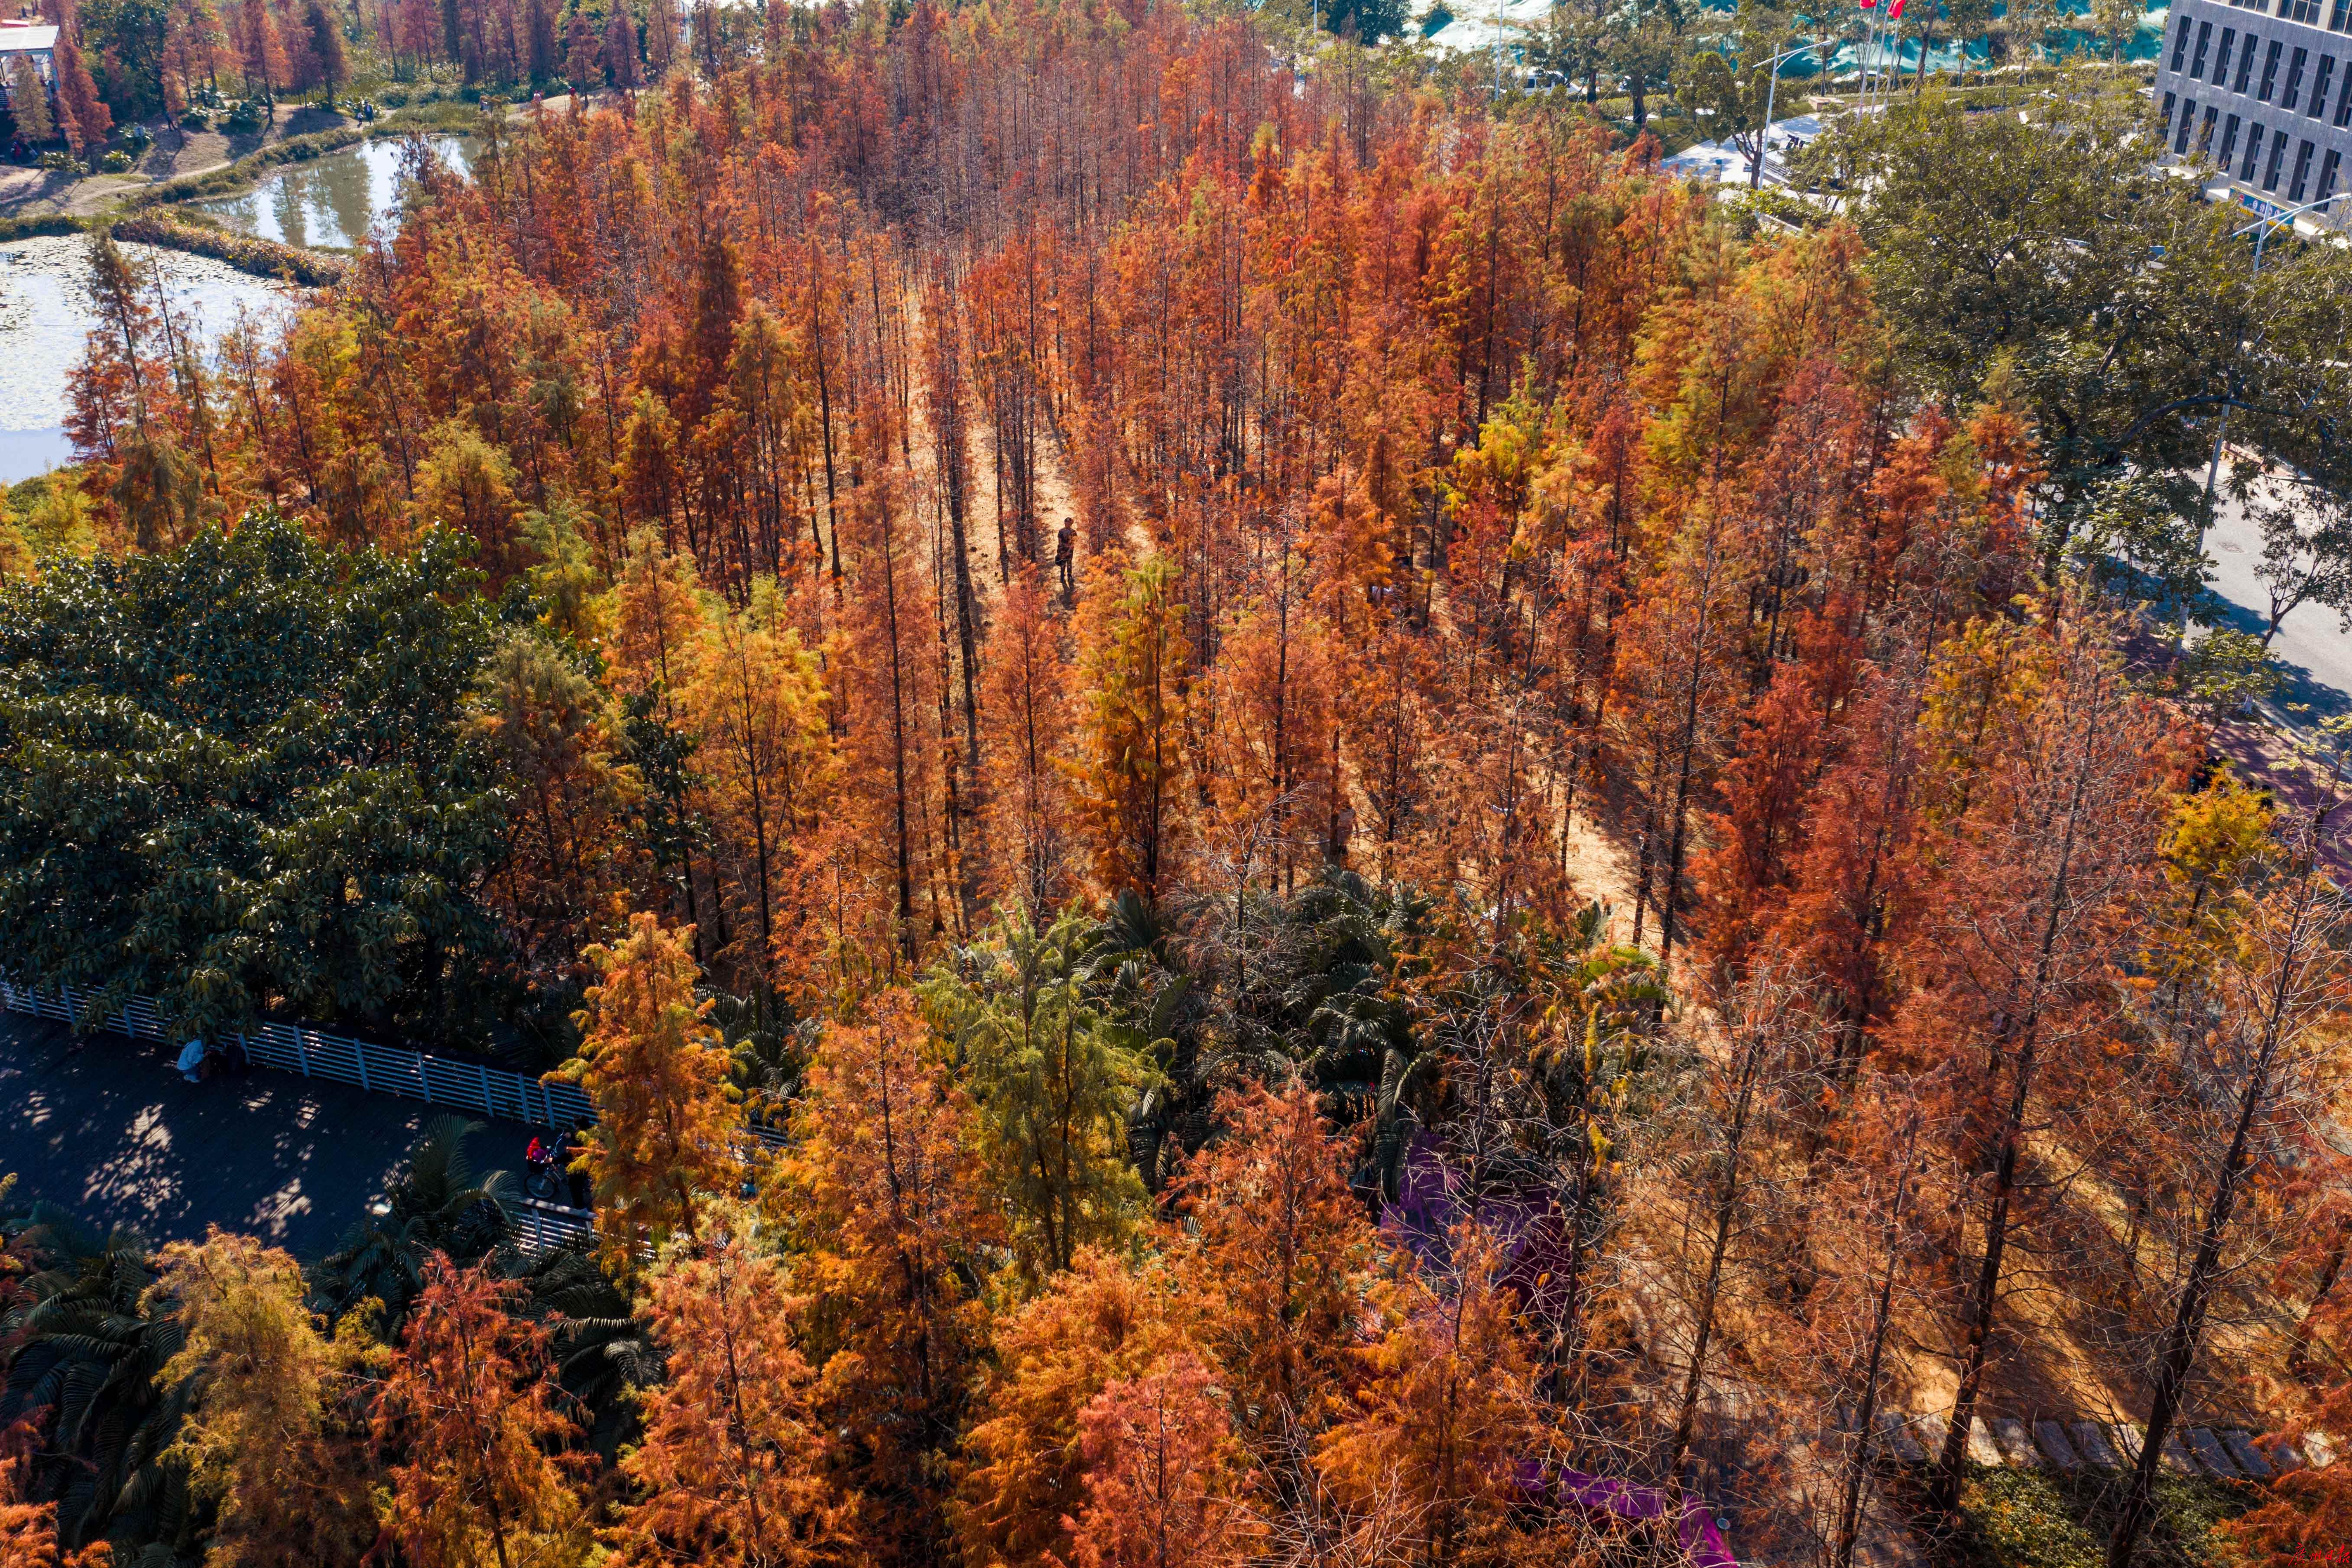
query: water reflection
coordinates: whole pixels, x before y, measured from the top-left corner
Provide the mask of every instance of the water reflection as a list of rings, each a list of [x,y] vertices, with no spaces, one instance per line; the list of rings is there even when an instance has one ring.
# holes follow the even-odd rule
[[[93,321],[83,298],[88,241],[77,237],[49,237],[0,243],[0,484],[13,483],[71,460],[64,432],[67,374],[79,358]],[[176,323],[209,340],[235,322],[240,307],[261,315],[289,298],[283,287],[236,271],[223,262],[139,244],[121,247],[142,274],[158,266]]]
[[[401,142],[388,138],[363,142],[289,168],[250,191],[231,196],[188,204],[191,208],[212,216],[228,229],[297,247],[327,249],[353,249],[378,216],[393,226],[398,223],[402,199]],[[462,174],[468,166],[465,140],[455,135],[427,138],[436,153]]]

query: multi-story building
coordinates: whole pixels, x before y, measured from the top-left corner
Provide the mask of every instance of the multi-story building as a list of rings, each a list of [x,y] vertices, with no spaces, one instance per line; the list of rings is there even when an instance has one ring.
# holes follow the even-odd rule
[[[2173,0],[2155,86],[2168,150],[2174,161],[2202,170],[2209,193],[2272,213],[2338,195],[2352,180],[2352,0]],[[2352,214],[2352,199],[2319,210],[2339,226]]]
[[[30,64],[42,87],[53,92],[55,86],[54,52],[58,29],[52,26],[28,20],[0,18],[0,108],[7,107],[16,81],[15,57],[23,56]]]

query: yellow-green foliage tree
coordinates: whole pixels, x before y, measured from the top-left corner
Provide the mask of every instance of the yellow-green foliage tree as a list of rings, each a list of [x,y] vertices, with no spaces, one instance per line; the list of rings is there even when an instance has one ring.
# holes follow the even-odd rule
[[[621,943],[587,950],[602,981],[586,991],[587,1006],[574,1017],[583,1035],[580,1055],[554,1076],[583,1088],[597,1106],[598,1123],[586,1133],[581,1166],[593,1182],[599,1236],[607,1267],[625,1274],[643,1246],[659,1246],[673,1234],[695,1237],[700,1194],[728,1191],[740,1181],[739,1093],[728,1080],[730,1058],[718,1030],[707,1021],[712,1004],[694,994],[699,973],[689,948],[690,931],[663,927],[652,914],[639,912]]]
[[[163,1249],[151,1302],[176,1308],[184,1343],[159,1375],[167,1385],[194,1378],[199,1393],[172,1449],[197,1495],[215,1500],[218,1518],[205,1561],[221,1568],[322,1568],[359,1563],[378,1532],[362,1447],[364,1429],[352,1399],[372,1348],[359,1324],[330,1342],[304,1303],[304,1279],[295,1258],[254,1238],[209,1228],[204,1243],[174,1243]]]
[[[1089,606],[1108,601],[1082,630],[1082,665],[1087,682],[1081,755],[1074,773],[1077,822],[1093,849],[1097,878],[1110,888],[1132,888],[1154,900],[1173,872],[1181,816],[1180,784],[1183,773],[1184,677],[1190,657],[1174,562],[1156,552],[1124,574],[1124,593],[1090,595]]]
[[[965,951],[954,965],[943,965],[921,989],[925,1001],[954,1043],[979,1110],[979,1143],[1024,1268],[1033,1278],[1068,1268],[1081,1246],[1117,1246],[1141,1219],[1145,1192],[1124,1148],[1127,1112],[1151,1075],[1150,1065],[1118,1038],[1109,1022],[1085,997],[1078,984],[1088,921],[1068,913],[1041,934],[1015,913],[1001,928],[996,941]]]

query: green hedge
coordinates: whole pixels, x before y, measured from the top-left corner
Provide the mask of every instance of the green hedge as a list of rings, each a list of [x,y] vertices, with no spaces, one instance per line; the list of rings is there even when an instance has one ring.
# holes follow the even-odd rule
[[[2126,1478],[2095,1472],[2063,1475],[2046,1470],[1971,1468],[1962,1490],[1960,1530],[1947,1542],[1945,1560],[1953,1568],[2104,1568],[2105,1544]],[[2147,1568],[2234,1568],[2231,1559],[2212,1535],[2213,1525],[2240,1514],[2263,1499],[2263,1490],[2249,1483],[2164,1476],[2156,1486],[2157,1516],[2135,1559]]]

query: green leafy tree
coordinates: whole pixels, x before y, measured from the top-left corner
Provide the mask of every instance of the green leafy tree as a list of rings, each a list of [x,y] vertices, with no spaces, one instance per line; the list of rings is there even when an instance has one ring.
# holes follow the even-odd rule
[[[2184,613],[2201,596],[2213,564],[2202,549],[2201,528],[2193,514],[2202,510],[2191,502],[2184,507],[2178,484],[2168,485],[2148,475],[2123,475],[2093,494],[2086,521],[2073,542],[2087,565],[2136,595],[2153,601],[2167,617]]]
[[[54,563],[39,580],[0,589],[0,937],[20,981],[93,989],[93,1020],[136,994],[156,997],[174,1032],[213,1036],[247,1021],[276,1000],[308,1018],[394,1028],[479,1026],[499,999],[502,939],[478,892],[504,855],[508,798],[458,721],[490,630],[459,540],[430,532],[414,552],[343,553],[309,541],[293,523],[262,512],[230,535],[209,530],[170,553]]]
[[[148,118],[162,108],[165,58],[172,30],[168,0],[87,0],[78,10],[83,51],[96,65],[99,91],[118,120]]]
[[[49,110],[47,89],[36,72],[30,53],[19,51],[8,56],[10,103],[17,132],[30,146],[38,146],[53,139],[57,133],[56,123]]]
[[[2243,353],[2278,304],[2307,286],[2286,271],[2327,270],[2343,288],[2343,261],[2295,258],[2289,268],[2255,274],[2230,236],[2234,210],[2208,208],[2191,184],[2173,179],[2149,163],[2141,103],[2084,86],[2071,93],[2063,124],[2027,123],[2015,115],[1967,115],[1957,100],[1932,91],[1884,115],[1860,117],[1813,144],[1814,171],[1868,192],[1851,209],[1870,250],[1873,284],[1902,362],[1927,392],[1958,412],[1998,395],[2030,416],[2065,520],[2082,517],[2081,500],[2126,463],[2150,474],[2201,468],[2223,405],[2287,411],[2308,400],[2284,331],[2270,353]],[[2053,567],[2064,538],[2044,540]],[[2296,328],[2296,338],[2321,328],[2316,316]]]
[[[1757,155],[1767,113],[1769,79],[1762,68],[1739,72],[1720,54],[1708,48],[1694,56],[1682,73],[1675,93],[1685,108],[1698,117],[1701,129],[1715,141],[1729,142],[1752,164]]]
[[[935,971],[919,994],[951,1043],[979,1109],[980,1145],[1013,1220],[1016,1249],[1033,1277],[1066,1270],[1081,1246],[1118,1244],[1132,1228],[1142,1212],[1145,1191],[1125,1149],[1128,1113],[1154,1072],[1087,999],[1081,981],[1089,940],[1083,918],[1067,912],[1042,934],[1014,914],[986,944],[961,952]]]

